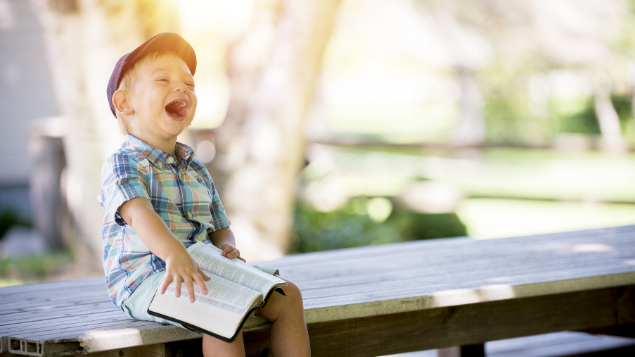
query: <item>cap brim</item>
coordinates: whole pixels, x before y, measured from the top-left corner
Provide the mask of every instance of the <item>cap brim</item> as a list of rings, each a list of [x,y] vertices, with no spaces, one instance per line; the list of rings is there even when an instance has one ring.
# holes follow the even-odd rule
[[[190,44],[179,35],[174,33],[163,33],[156,35],[146,41],[129,54],[123,69],[123,71],[127,70],[132,65],[149,53],[160,50],[167,50],[175,52],[186,64],[190,70],[191,74],[194,75],[196,70],[197,62],[194,50]]]

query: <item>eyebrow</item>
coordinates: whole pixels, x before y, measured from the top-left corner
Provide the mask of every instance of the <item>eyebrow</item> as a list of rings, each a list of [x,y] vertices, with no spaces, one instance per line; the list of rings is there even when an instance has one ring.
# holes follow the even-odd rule
[[[152,76],[157,72],[167,70],[167,68],[161,68],[157,69],[151,73],[151,77]],[[191,74],[190,74],[186,72],[183,73],[186,73],[192,80],[193,82],[194,78]]]

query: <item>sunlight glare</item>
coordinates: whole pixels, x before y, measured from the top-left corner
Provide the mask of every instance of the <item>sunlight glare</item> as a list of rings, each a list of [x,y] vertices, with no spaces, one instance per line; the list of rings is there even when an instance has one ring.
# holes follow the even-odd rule
[[[380,223],[386,220],[390,215],[392,211],[392,205],[391,201],[384,197],[376,197],[369,200],[367,204],[367,211],[370,218],[375,222]]]
[[[211,0],[180,0],[181,25],[185,34],[191,35],[205,29],[214,29],[223,33],[230,41],[235,39],[246,28],[249,21],[253,5],[253,0],[235,0],[231,1]]]
[[[609,245],[603,244],[577,244],[572,247],[572,251],[577,252],[602,252],[609,251],[613,250],[613,247]]]
[[[196,154],[200,160],[204,163],[208,163],[212,161],[216,155],[216,151],[215,146],[211,141],[207,140],[203,140],[199,142],[196,148]]]

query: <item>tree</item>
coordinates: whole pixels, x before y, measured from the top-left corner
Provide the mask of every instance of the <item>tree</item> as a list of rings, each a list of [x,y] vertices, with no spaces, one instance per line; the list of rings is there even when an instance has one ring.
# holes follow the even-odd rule
[[[480,69],[482,82],[497,82],[496,78],[484,78],[483,69],[493,68],[494,77],[501,77],[506,73],[510,77],[497,81],[503,85],[493,89],[495,95],[484,90],[487,101],[499,101],[503,95],[511,102],[514,92],[526,91],[527,83],[518,79],[528,79],[527,73],[538,74],[557,69],[571,69],[585,71],[592,77],[605,78],[606,69],[614,64],[612,50],[616,38],[631,36],[623,28],[632,16],[626,2],[617,0],[601,2],[582,2],[571,0],[510,2],[502,0],[483,1],[431,0],[412,0],[430,26],[444,38],[446,47],[453,59],[452,67],[457,68],[461,93],[461,112],[453,138],[455,144],[476,144],[482,139],[485,124],[479,111],[479,87],[474,77],[474,72]],[[610,89],[603,85],[595,85],[596,112],[606,147],[619,150],[623,143],[615,109],[609,99]],[[526,117],[512,111],[495,117],[489,116],[486,124],[513,130],[504,130],[504,137],[522,137],[527,132]],[[488,130],[491,139],[493,130]]]
[[[217,156],[209,167],[238,238],[240,249],[248,259],[273,259],[283,254],[289,238],[296,187],[296,179],[304,160],[304,120],[313,100],[315,83],[320,70],[323,55],[334,22],[339,0],[285,0],[273,3],[257,2],[249,28],[238,42],[230,46],[228,54],[228,70],[231,86],[231,98],[225,123],[215,133]]]
[[[100,177],[102,162],[120,144],[122,137],[119,133],[118,126],[110,111],[105,93],[108,80],[116,62],[122,55],[130,51],[156,32],[177,30],[177,24],[170,14],[175,3],[171,1],[148,0],[133,2],[122,0],[32,0],[44,30],[59,110],[66,121],[66,133],[64,137],[64,147],[67,158],[66,178],[67,198],[75,223],[75,243],[72,247],[79,259],[79,265],[86,270],[81,274],[102,270],[103,245],[101,239],[101,227],[103,212],[96,199],[100,191]]]

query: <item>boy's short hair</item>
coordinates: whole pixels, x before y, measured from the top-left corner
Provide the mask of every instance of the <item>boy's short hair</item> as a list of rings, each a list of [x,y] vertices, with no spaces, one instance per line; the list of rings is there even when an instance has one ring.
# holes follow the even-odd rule
[[[139,65],[141,63],[148,60],[154,60],[168,55],[172,55],[180,57],[175,51],[169,50],[157,50],[147,54],[136,62],[126,71],[121,79],[117,90],[129,91],[134,83],[135,79],[135,72]],[[120,112],[115,108],[115,115],[118,122],[120,132],[124,135],[128,134],[128,130],[122,116]]]

